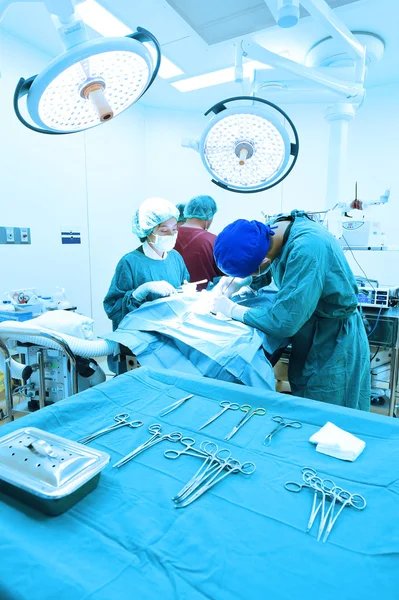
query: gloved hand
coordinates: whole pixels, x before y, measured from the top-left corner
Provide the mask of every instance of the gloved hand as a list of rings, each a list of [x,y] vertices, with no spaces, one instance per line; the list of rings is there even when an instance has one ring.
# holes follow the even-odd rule
[[[212,293],[215,293],[215,295],[224,295],[229,297],[238,292],[243,286],[250,285],[252,282],[252,277],[250,276],[244,279],[236,277],[222,277],[216,285],[212,290]]]
[[[175,288],[172,285],[165,281],[161,280],[161,281],[148,282],[143,284],[133,291],[133,296],[136,300],[140,302],[145,300],[145,299],[151,292],[156,298],[169,296],[177,293]]]
[[[235,303],[230,300],[226,295],[215,295],[210,304],[210,312],[215,314],[220,313],[228,317],[232,318],[232,310],[235,305]]]

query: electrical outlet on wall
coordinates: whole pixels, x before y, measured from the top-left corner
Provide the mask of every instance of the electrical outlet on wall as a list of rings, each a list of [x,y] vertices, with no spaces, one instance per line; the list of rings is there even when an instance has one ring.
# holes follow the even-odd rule
[[[6,242],[9,243],[13,243],[15,242],[14,229],[15,228],[6,227]]]

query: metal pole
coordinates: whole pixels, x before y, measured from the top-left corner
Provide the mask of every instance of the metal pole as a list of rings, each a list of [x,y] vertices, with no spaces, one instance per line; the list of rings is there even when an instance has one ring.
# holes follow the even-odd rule
[[[45,407],[45,400],[46,396],[45,381],[44,362],[43,357],[43,349],[40,349],[37,353],[37,360],[39,368],[39,408],[41,409]]]
[[[13,420],[13,409],[12,388],[11,365],[10,366],[11,357],[7,347],[4,342],[0,338],[0,350],[4,356],[5,362],[5,371],[4,375],[5,389],[5,396],[7,409],[7,413],[6,418],[9,422]]]
[[[355,109],[351,103],[338,103],[328,107],[325,112],[325,119],[329,124],[330,128],[328,162],[326,208],[330,209],[345,200],[343,191],[345,182],[345,176],[347,168],[347,147],[349,122],[355,115]]]
[[[399,357],[399,326],[398,328],[397,337],[395,345],[392,352],[390,372],[390,389],[389,412],[389,416],[395,416],[396,389],[398,384]]]

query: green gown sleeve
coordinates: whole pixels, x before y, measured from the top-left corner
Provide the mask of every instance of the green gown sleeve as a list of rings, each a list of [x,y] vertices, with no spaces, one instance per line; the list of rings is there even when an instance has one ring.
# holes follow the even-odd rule
[[[275,302],[272,308],[266,309],[255,308],[247,310],[244,316],[244,323],[259,329],[273,336],[287,338],[294,336],[309,319],[315,311],[323,289],[323,281],[327,266],[326,252],[323,248],[318,246],[311,248],[307,245],[299,243],[289,251],[284,267],[284,271]]]
[[[106,314],[114,323],[119,324],[123,317],[131,311],[139,307],[141,303],[134,299],[132,294],[136,288],[131,268],[126,259],[121,259],[117,266],[108,291],[103,303]]]

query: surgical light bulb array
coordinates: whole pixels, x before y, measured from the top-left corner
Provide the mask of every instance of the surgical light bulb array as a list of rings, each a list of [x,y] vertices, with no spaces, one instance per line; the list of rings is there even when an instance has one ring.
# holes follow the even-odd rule
[[[199,151],[203,164],[211,175],[213,183],[230,191],[245,193],[263,191],[282,181],[292,169],[297,159],[299,144],[298,136],[295,127],[289,117],[280,108],[268,101],[250,96],[239,96],[219,102],[206,112],[206,116],[213,111],[214,115],[208,123],[199,141],[183,140],[183,145]]]
[[[84,64],[78,61],[62,72],[51,81],[40,98],[38,110],[41,121],[48,127],[60,131],[77,131],[98,125],[101,120],[101,114],[97,111],[94,103],[90,101],[91,93],[87,99],[81,92],[84,85],[91,80],[104,80],[103,93],[114,117],[127,108],[136,98],[140,96],[149,78],[149,67],[145,60],[140,56],[132,52],[122,51],[110,51],[91,56]]]
[[[207,163],[218,179],[227,185],[238,186],[244,188],[250,188],[267,183],[280,169],[285,155],[285,146],[283,138],[275,126],[264,118],[256,115],[238,113],[227,117],[217,123],[208,133],[205,142],[204,153]],[[252,150],[251,157],[248,148],[241,148],[238,157],[236,153],[236,146],[243,145],[244,141]]]

